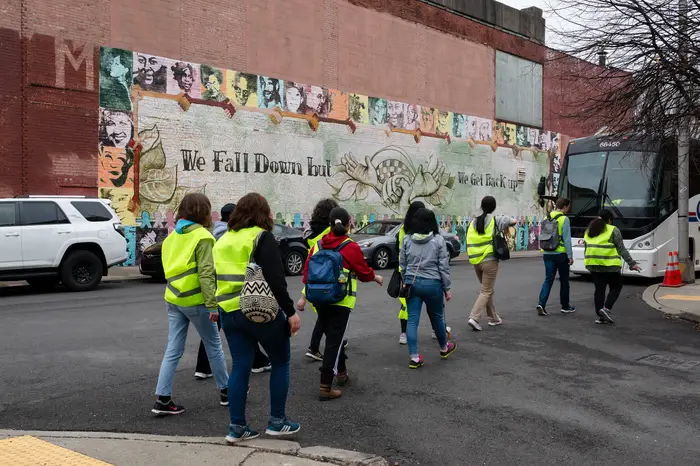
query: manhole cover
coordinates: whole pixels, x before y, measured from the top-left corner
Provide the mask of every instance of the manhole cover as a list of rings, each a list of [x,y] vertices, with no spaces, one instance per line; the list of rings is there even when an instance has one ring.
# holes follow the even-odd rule
[[[678,370],[689,371],[700,365],[700,361],[689,360],[676,357],[666,356],[657,354],[654,354],[638,359],[638,362],[648,365]]]

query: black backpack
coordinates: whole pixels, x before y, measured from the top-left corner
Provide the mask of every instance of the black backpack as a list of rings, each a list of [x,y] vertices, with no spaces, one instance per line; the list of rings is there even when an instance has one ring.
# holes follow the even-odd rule
[[[545,220],[542,221],[539,236],[539,248],[545,251],[555,251],[560,245],[560,237],[557,219],[565,214],[559,213],[556,216],[552,217],[550,212]]]

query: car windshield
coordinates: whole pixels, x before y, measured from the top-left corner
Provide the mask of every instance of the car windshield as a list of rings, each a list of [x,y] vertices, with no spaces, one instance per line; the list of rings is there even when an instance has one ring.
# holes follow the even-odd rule
[[[367,225],[356,232],[356,234],[363,235],[369,235],[382,236],[387,234],[394,226],[393,224],[381,222],[372,222]]]

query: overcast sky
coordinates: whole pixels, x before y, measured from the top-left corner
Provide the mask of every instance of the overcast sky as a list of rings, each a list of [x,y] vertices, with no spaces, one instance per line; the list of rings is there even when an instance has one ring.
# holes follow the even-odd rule
[[[555,27],[560,30],[566,24],[561,18],[555,17],[549,13],[550,5],[553,4],[551,0],[497,0],[499,2],[518,9],[522,9],[534,6],[543,10],[547,28]],[[551,33],[547,31],[546,41],[550,46],[551,38]]]

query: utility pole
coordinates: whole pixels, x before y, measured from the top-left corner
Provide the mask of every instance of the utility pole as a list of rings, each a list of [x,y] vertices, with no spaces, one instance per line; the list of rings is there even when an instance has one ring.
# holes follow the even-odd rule
[[[682,116],[678,129],[678,249],[678,259],[681,266],[683,283],[690,284],[695,282],[694,264],[690,257],[689,250],[689,225],[688,221],[689,205],[689,178],[690,120],[688,116]],[[687,23],[688,9],[687,0],[679,0],[678,6],[679,14],[679,53],[683,67],[687,66]]]

